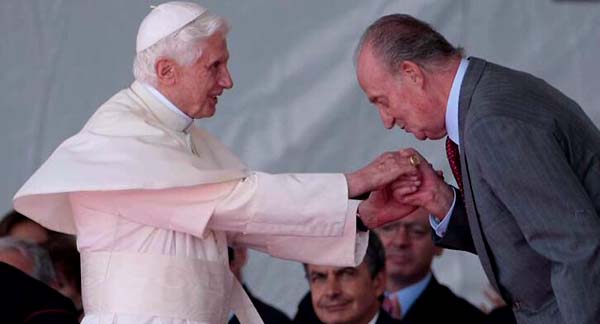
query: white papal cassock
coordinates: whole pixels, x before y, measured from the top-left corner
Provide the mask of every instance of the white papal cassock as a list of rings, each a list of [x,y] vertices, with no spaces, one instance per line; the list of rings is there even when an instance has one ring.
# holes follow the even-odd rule
[[[140,83],[134,82],[130,88],[122,90],[99,108],[80,132],[63,143],[16,194],[14,204],[17,210],[50,229],[75,234],[82,259],[82,282],[85,323],[226,323],[231,309],[246,323],[261,323],[239,284],[229,271],[227,245],[240,244],[283,258],[318,264],[357,266],[366,251],[367,233],[356,231],[356,201],[348,200],[346,179],[343,174],[285,174],[275,175],[250,171],[223,145],[204,131],[186,121]]]

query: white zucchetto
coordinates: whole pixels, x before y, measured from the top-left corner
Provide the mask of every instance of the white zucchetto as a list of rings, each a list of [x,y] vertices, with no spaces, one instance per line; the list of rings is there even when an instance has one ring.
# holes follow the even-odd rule
[[[136,52],[140,52],[155,44],[162,39],[178,30],[198,17],[208,10],[195,3],[176,1],[161,4],[154,8],[144,19],[141,23],[138,32],[136,42]]]

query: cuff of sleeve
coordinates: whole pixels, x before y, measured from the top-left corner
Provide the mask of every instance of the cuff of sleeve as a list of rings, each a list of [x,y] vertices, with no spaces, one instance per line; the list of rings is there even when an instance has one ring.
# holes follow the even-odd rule
[[[448,225],[453,212],[456,201],[456,192],[454,187],[451,187],[453,191],[453,201],[451,206],[444,218],[440,221],[437,220],[434,216],[430,214],[429,216],[430,224],[437,236],[441,237],[440,238],[444,236],[447,230]]]
[[[356,232],[356,212],[359,201],[349,200],[345,216],[343,231],[340,235],[332,236],[311,237],[293,236],[272,236],[267,245],[267,252],[274,257],[289,259],[312,264],[345,267],[349,266],[354,267],[361,263],[366,253],[368,242],[369,232]]]

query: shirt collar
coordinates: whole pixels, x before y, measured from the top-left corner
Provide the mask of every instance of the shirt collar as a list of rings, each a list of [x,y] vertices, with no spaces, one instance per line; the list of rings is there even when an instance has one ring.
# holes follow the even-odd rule
[[[417,282],[407,287],[394,292],[396,295],[400,304],[402,317],[407,313],[416,300],[422,293],[430,282],[432,275],[430,272],[424,278]]]
[[[368,323],[369,324],[375,324],[377,322],[379,315],[379,310],[374,316]]]
[[[153,111],[158,114],[162,122],[166,123],[168,127],[175,129],[179,131],[183,131],[187,130],[192,123],[193,119],[184,113],[167,98],[155,88],[145,83],[141,83],[148,91],[151,94],[166,107],[169,109],[167,110]]]
[[[446,113],[446,128],[448,136],[452,141],[459,145],[460,140],[459,135],[458,109],[460,92],[462,84],[469,62],[468,60],[463,58],[460,62],[460,64],[454,78],[450,92],[447,104]]]

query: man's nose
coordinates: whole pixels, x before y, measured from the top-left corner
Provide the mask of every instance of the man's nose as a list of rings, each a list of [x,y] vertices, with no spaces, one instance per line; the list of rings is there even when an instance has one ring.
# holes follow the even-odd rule
[[[340,285],[337,279],[338,278],[328,278],[327,282],[326,283],[326,294],[329,296],[334,296],[338,295],[341,291],[340,289]]]
[[[393,240],[393,244],[397,246],[406,246],[410,245],[411,241],[409,235],[408,236],[408,231],[405,226],[400,226],[396,231]]]
[[[225,67],[223,71],[219,80],[219,85],[224,88],[226,89],[230,89],[233,87],[233,83],[232,78],[229,71],[227,67]]]
[[[378,108],[379,110],[380,117],[383,124],[386,129],[391,129],[394,125],[395,119],[380,108]]]

